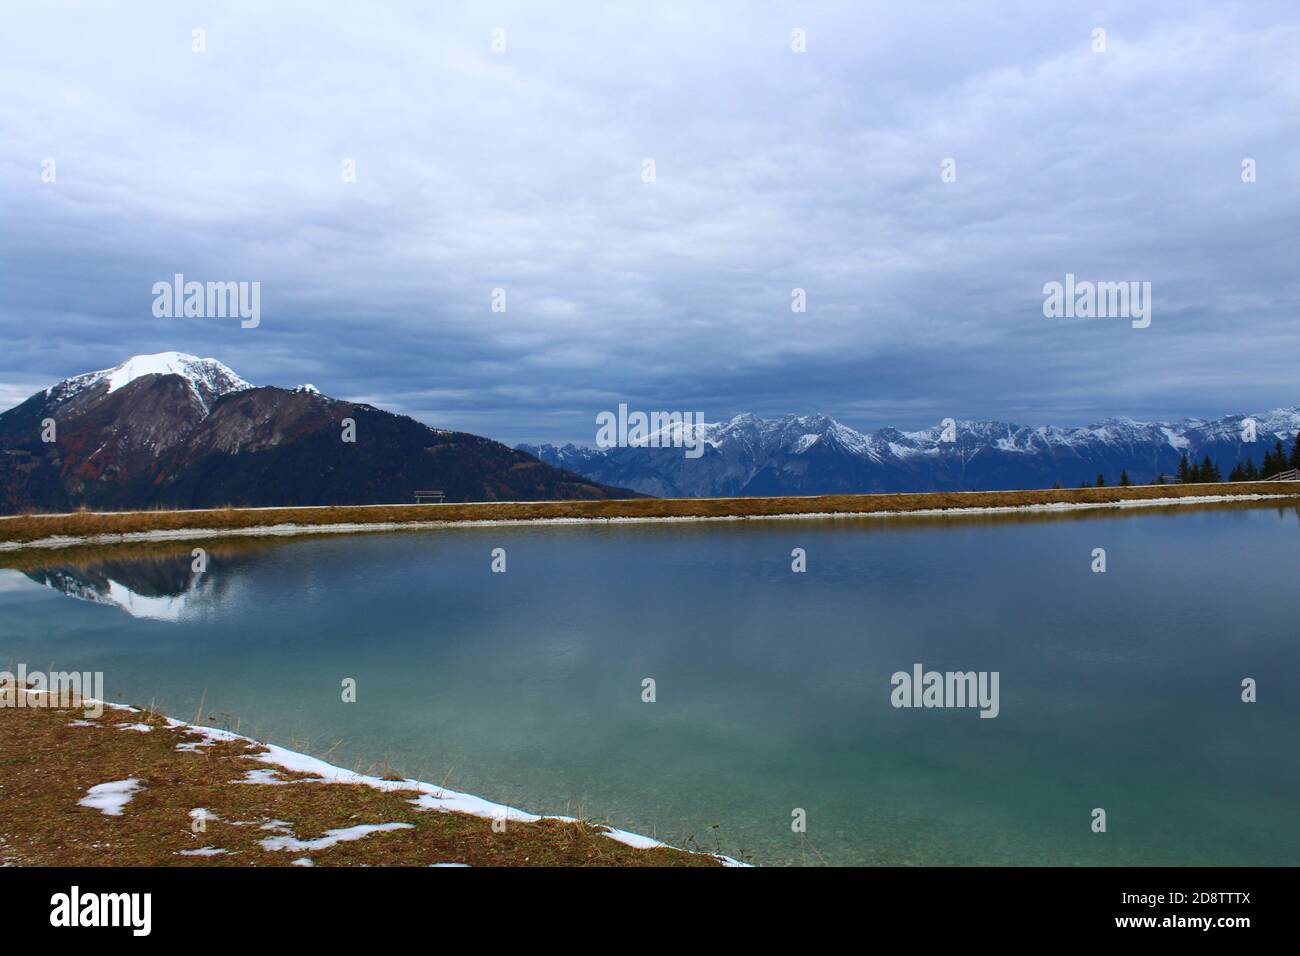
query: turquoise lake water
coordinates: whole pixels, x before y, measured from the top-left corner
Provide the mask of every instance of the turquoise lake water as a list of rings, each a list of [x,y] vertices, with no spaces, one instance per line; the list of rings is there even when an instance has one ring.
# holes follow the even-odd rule
[[[51,552],[48,567],[0,571],[0,665],[104,671],[108,699],[157,705],[188,721],[200,702],[243,732],[365,771],[379,765],[536,812],[580,814],[685,846],[689,842],[765,864],[1300,864],[1300,520],[1293,508],[1101,512],[1069,519],[845,520],[497,528],[285,540],[228,547],[211,541],[208,571],[191,574],[189,543],[169,554],[101,551],[89,565]],[[890,676],[920,663],[928,670],[998,672],[1000,715],[982,720],[974,708],[893,708]],[[791,572],[791,549],[807,551],[807,573]],[[1258,681],[1258,702],[1242,703],[1241,681]],[[356,679],[357,702],[341,702],[342,679]],[[1108,832],[1092,833],[1092,810],[1105,808]],[[492,549],[505,548],[507,572],[491,572]],[[1106,549],[1107,573],[1091,572],[1094,548]],[[807,833],[791,832],[795,808],[806,812]],[[655,680],[655,702],[642,701],[643,679]]]

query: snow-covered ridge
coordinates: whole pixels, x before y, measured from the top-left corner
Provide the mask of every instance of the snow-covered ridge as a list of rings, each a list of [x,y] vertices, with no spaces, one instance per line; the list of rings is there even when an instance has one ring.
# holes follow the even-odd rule
[[[140,378],[151,375],[177,375],[185,379],[206,406],[223,395],[255,387],[221,362],[212,358],[202,358],[186,353],[171,351],[154,354],[134,356],[114,367],[75,376],[44,390],[46,395],[64,401],[102,383],[107,383],[106,394],[110,394]]]
[[[1177,422],[1142,422],[1118,416],[1087,426],[1031,426],[995,421],[955,420],[947,437],[944,424],[908,432],[886,427],[867,434],[825,415],[786,416],[767,420],[746,412],[728,420],[692,426],[673,424],[638,445],[673,448],[686,432],[719,450],[728,446],[782,450],[800,456],[819,446],[833,446],[844,452],[877,462],[982,446],[1009,452],[1033,452],[1101,445],[1118,447],[1157,444],[1181,451],[1210,439],[1238,437],[1247,419],[1253,419],[1260,437],[1288,441],[1300,430],[1300,405],[1251,415],[1231,415],[1212,421],[1192,418]],[[609,450],[573,445],[557,445],[519,446],[543,451],[570,468],[593,455],[609,454]]]

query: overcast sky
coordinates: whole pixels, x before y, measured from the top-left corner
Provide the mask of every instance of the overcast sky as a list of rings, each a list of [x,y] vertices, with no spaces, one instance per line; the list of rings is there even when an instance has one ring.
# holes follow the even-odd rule
[[[93,3],[5,6],[0,53],[0,407],[73,373],[112,366],[130,355],[174,349],[218,358],[255,384],[315,383],[322,391],[504,440],[595,440],[595,414],[615,407],[703,412],[709,422],[739,414],[828,413],[857,428],[920,427],[950,416],[1075,425],[1118,414],[1144,419],[1259,411],[1300,401],[1300,5],[1287,3],[887,3],[588,4]],[[261,282],[261,323],[153,316],[152,285],[179,272],[194,280]],[[1043,283],[1079,279],[1152,282],[1153,322],[1044,318]],[[793,288],[806,289],[807,312],[791,312]],[[506,312],[491,312],[492,289],[506,289]],[[1243,159],[1255,160],[1257,182],[1242,182]],[[791,49],[794,29],[806,30],[806,53]],[[941,181],[946,158],[955,160],[956,182]],[[1093,52],[1095,28],[1105,29],[1105,53]],[[344,182],[344,160],[355,160],[356,182]]]

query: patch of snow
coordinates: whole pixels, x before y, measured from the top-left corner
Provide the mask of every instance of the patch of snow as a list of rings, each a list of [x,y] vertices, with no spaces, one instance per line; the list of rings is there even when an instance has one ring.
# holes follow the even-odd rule
[[[118,727],[121,730],[127,730],[147,733],[153,731],[153,727],[144,723],[135,723],[133,724],[119,724]]]
[[[327,830],[324,836],[309,840],[301,840],[291,835],[264,838],[258,842],[266,851],[276,851],[291,850],[297,852],[313,852],[331,847],[341,842],[352,841],[364,838],[373,833],[415,828],[413,824],[405,823],[387,823],[385,824],[364,824],[351,827]]]
[[[303,857],[293,860],[291,865],[310,867],[314,867],[315,863],[308,857]]]
[[[259,768],[247,771],[243,780],[231,781],[229,783],[271,785],[287,785],[298,781],[280,779],[277,771],[264,768]]]
[[[125,780],[109,782],[93,786],[87,791],[87,795],[79,801],[79,805],[99,810],[104,814],[110,816],[121,816],[126,805],[141,788],[137,778],[129,778]]]
[[[230,852],[223,848],[206,846],[200,848],[178,851],[178,855],[196,857],[204,857],[220,855]]]
[[[872,448],[870,438],[854,429],[837,422],[832,422],[832,433],[840,444],[851,452],[873,460],[880,460]]]

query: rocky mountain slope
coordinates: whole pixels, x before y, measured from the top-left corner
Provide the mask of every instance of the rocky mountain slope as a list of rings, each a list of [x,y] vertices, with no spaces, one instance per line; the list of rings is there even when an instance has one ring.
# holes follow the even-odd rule
[[[473,434],[431,428],[415,420],[367,405],[331,399],[313,388],[254,387],[218,361],[172,352],[134,357],[111,369],[75,376],[34,395],[0,415],[0,513],[70,510],[81,506],[103,510],[143,508],[411,503],[415,489],[442,489],[450,501],[622,498],[628,494],[543,463],[530,455]],[[345,419],[354,422],[354,441],[345,441]]]

